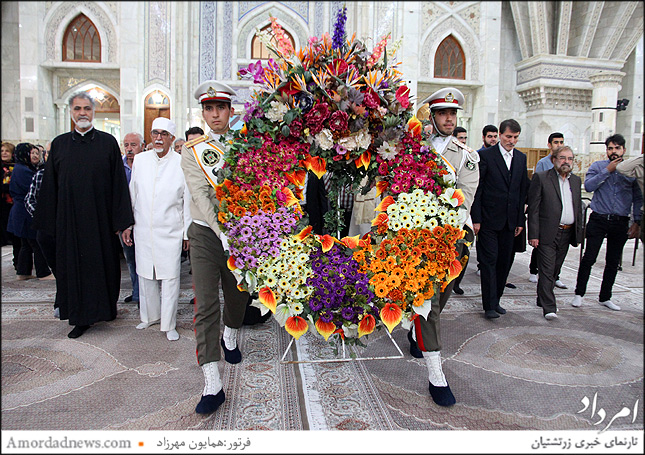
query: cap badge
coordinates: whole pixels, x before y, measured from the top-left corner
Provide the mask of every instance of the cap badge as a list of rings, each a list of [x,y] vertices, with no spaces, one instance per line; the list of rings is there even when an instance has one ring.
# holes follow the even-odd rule
[[[207,93],[210,97],[214,97],[216,94],[216,90],[211,87],[209,87],[208,91],[207,89]]]
[[[451,103],[454,101],[454,95],[450,92],[448,93],[447,93],[445,97],[445,101]]]

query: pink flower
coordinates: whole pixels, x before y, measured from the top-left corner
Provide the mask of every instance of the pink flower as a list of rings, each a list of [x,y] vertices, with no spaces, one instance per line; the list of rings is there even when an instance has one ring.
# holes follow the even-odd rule
[[[332,114],[329,122],[329,126],[331,130],[338,131],[345,131],[348,126],[348,114],[343,111],[337,110]]]
[[[374,109],[378,108],[380,101],[378,97],[370,87],[364,94],[363,105],[369,108]]]

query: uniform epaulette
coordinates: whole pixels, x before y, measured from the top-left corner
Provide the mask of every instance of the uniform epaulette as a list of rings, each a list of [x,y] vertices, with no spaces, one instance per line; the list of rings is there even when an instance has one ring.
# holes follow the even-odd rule
[[[460,148],[464,149],[465,150],[470,153],[472,152],[476,152],[475,150],[471,148],[464,144],[455,137],[453,135],[452,140],[452,142]]]
[[[205,134],[189,141],[185,142],[185,147],[188,148],[192,147],[197,144],[209,139],[209,135]]]
[[[464,144],[454,137],[452,137],[452,142],[460,148],[466,152],[467,160],[469,162],[475,164],[479,163],[480,159],[479,153],[475,150],[471,148]]]

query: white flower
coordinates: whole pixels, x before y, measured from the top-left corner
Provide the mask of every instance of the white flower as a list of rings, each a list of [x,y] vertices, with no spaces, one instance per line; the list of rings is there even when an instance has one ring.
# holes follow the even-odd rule
[[[347,137],[340,138],[338,142],[340,146],[344,147],[346,149],[351,151],[356,149],[357,147],[356,137],[353,135],[351,135]]]
[[[266,112],[266,116],[270,121],[280,122],[283,120],[284,114],[286,114],[288,110],[288,106],[278,101],[273,101],[270,103],[271,107],[267,113]]]
[[[377,149],[377,151],[380,157],[385,160],[390,160],[394,158],[397,154],[397,152],[396,147],[395,147],[391,145],[386,141],[384,141],[382,145]],[[399,196],[400,199],[403,194]]]
[[[330,130],[324,129],[315,136],[315,141],[318,146],[324,150],[331,150],[334,145],[333,136]]]
[[[366,128],[359,131],[356,137],[356,141],[359,148],[366,149],[371,145],[372,141],[372,137],[369,133],[367,129]]]

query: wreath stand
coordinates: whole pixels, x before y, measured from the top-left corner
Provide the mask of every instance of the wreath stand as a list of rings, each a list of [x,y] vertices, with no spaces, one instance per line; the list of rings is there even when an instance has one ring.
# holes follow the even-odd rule
[[[346,351],[344,339],[341,336],[342,353],[342,357],[334,359],[308,360],[284,360],[288,353],[293,343],[296,340],[293,336],[279,362],[285,364],[316,363],[326,363],[339,362],[360,361],[375,360],[398,359],[404,358],[404,355],[400,348],[391,335],[389,331],[386,330],[386,334],[399,353],[399,355],[371,357],[348,357]]]

